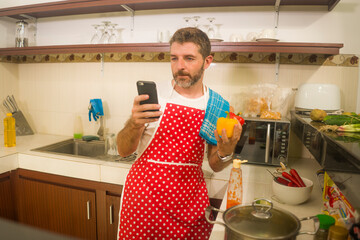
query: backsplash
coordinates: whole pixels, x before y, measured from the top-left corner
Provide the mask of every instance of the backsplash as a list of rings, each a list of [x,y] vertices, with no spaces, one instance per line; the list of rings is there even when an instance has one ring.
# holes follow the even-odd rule
[[[96,135],[99,126],[99,122],[88,121],[88,112],[89,100],[93,98],[102,98],[105,114],[105,126],[109,132],[116,133],[121,129],[130,115],[133,99],[137,93],[135,84],[137,80],[171,81],[172,76],[167,54],[159,61],[150,60],[160,55],[139,55],[135,53],[126,61],[126,55],[105,55],[105,62],[89,60],[97,57],[96,53],[92,56],[73,55],[74,62],[66,62],[65,58],[70,60],[71,54],[49,55],[36,55],[35,59],[27,55],[26,59],[45,61],[41,64],[32,62],[19,64],[0,62],[0,101],[12,93],[18,100],[19,106],[35,132],[39,133],[72,136],[76,116],[81,116],[85,135]],[[275,84],[280,88],[287,89],[297,88],[300,84],[308,82],[319,83],[332,83],[338,85],[341,91],[341,104],[348,111],[355,111],[356,107],[357,90],[359,74],[358,57],[354,55],[338,55],[327,59],[320,65],[316,63],[325,56],[310,57],[313,55],[299,55],[281,54],[281,62],[293,61],[293,64],[280,64],[278,81],[275,77],[275,62],[269,61],[271,54],[255,54],[219,53],[214,56],[216,61],[205,71],[205,83],[211,88],[220,93],[231,102],[233,96],[242,92],[252,85],[268,83]],[[5,115],[5,110],[1,107],[0,114],[1,120]],[[293,99],[289,99],[289,109],[293,109]],[[148,61],[135,61],[135,59],[144,59]],[[311,64],[303,64],[306,60]],[[296,61],[303,63],[296,65]],[[54,63],[51,59],[57,59]],[[1,123],[0,130],[3,132]],[[125,61],[114,61],[121,59]]]

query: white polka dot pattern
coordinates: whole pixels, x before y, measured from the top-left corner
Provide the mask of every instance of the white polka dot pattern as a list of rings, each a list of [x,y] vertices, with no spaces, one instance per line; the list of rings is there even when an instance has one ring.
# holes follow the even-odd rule
[[[195,239],[204,240],[208,239],[211,231],[212,225],[206,222],[204,215],[205,209],[209,204],[209,200],[201,166],[203,159],[205,141],[198,135],[204,116],[204,110],[168,103],[163,114],[162,120],[154,137],[142,155],[133,165],[127,177],[122,201],[119,239]]]

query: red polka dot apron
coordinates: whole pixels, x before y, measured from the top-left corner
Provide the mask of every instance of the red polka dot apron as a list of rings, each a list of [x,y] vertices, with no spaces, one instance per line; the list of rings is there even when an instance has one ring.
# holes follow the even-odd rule
[[[127,177],[122,199],[120,215],[119,239],[199,239],[204,240],[209,238],[212,227],[205,219],[204,215],[205,209],[209,204],[207,189],[202,170],[205,142],[199,135],[200,128],[204,117],[204,110],[197,109],[171,103],[167,103],[160,123],[152,140],[141,156],[133,165]]]

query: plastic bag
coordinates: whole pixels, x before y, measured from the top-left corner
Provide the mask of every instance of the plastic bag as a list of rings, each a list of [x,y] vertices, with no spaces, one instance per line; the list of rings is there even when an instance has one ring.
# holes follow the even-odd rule
[[[350,203],[327,173],[325,171],[324,176],[323,199],[323,205],[324,209],[323,212],[335,218],[337,224],[341,225],[349,229],[355,222],[359,221],[359,215],[355,209]]]

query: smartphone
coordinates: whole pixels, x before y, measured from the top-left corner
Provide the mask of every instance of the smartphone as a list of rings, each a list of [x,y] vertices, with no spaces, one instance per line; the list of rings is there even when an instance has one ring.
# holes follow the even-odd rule
[[[137,81],[137,86],[138,94],[141,95],[145,94],[149,95],[149,99],[145,100],[140,102],[140,104],[158,104],[158,102],[157,91],[155,82],[151,81]]]
[[[157,90],[155,82],[151,81],[145,81],[139,80],[141,81],[137,81],[137,86],[138,94],[141,95],[145,94],[149,95],[149,99],[145,100],[140,102],[140,104],[158,104],[158,101]],[[151,111],[159,111],[157,110],[148,110]],[[153,118],[160,118],[158,117],[150,117]]]

